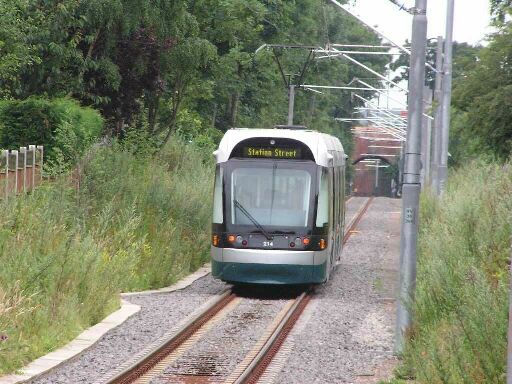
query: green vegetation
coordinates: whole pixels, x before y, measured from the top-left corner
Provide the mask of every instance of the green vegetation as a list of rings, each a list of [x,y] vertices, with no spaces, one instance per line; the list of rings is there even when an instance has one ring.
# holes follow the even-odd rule
[[[70,99],[62,99],[50,100],[43,98],[32,97],[24,100],[8,100],[0,101],[0,148],[13,149],[32,144],[45,144],[45,160],[55,165],[64,165],[75,164],[78,159],[100,135],[103,129],[104,121],[100,114],[92,108],[82,107],[75,101]]]
[[[409,379],[422,383],[505,383],[510,257],[510,242],[512,238],[512,206],[510,195],[512,188],[512,131],[511,98],[512,76],[510,71],[509,58],[512,53],[512,2],[508,0],[490,0],[496,32],[489,37],[489,44],[484,47],[472,47],[465,44],[454,44],[454,80],[450,145],[452,169],[447,192],[439,199],[425,192],[422,197],[416,301],[412,305],[414,323],[404,353],[404,361],[397,371],[394,383]]]
[[[161,287],[198,267],[206,260],[209,241],[210,195],[212,172],[208,157],[224,131],[233,126],[268,127],[285,121],[288,100],[281,76],[271,51],[254,52],[263,44],[282,43],[322,46],[328,43],[381,44],[378,38],[325,0],[190,0],[153,2],[137,0],[1,0],[0,5],[0,148],[13,148],[30,144],[43,144],[55,179],[32,194],[0,203],[0,373],[9,372],[71,339],[82,329],[96,322],[118,306],[118,292]],[[508,267],[512,212],[509,195],[512,188],[512,167],[475,162],[453,173],[447,193],[440,201],[423,195],[417,300],[413,306],[415,321],[397,383],[411,376],[424,383],[503,382],[506,336]],[[488,47],[454,46],[454,82],[451,147],[452,163],[460,165],[475,157],[504,161],[512,154],[512,77],[508,63],[512,52],[512,0],[491,0],[497,32],[490,37]],[[348,116],[357,104],[347,93],[325,91],[322,95],[300,91],[296,97],[296,123],[339,136],[349,153],[352,145],[350,133],[332,118]],[[366,78],[368,73],[339,58],[315,60],[306,73],[304,83],[346,85],[355,77]],[[297,77],[308,51],[285,49],[276,51],[287,74]],[[371,55],[359,57],[365,64],[382,73],[387,59]],[[100,134],[113,138],[114,145],[90,147]],[[400,68],[409,58],[401,57],[392,68]],[[73,180],[62,172],[74,168]],[[426,83],[432,84],[433,73],[429,72]]]
[[[30,195],[1,202],[2,218],[0,228],[0,373],[7,372],[65,342],[115,308],[119,291],[160,287],[196,268],[205,260],[209,239],[209,197],[212,174],[209,160],[204,157],[230,126],[267,127],[284,122],[287,114],[287,92],[271,51],[254,52],[265,43],[304,44],[323,46],[332,41],[371,44],[381,43],[377,36],[327,2],[312,0],[191,0],[169,1],[113,0],[1,0],[0,5],[0,147],[13,148],[30,144],[45,145],[48,168],[56,178]],[[333,117],[347,116],[356,103],[347,93],[335,92],[320,95],[306,91],[296,94],[296,123],[339,136],[350,151],[350,130],[342,130]],[[342,85],[367,74],[343,59],[315,60],[306,73],[304,82]],[[298,77],[308,50],[278,50],[286,74]],[[370,55],[360,57],[365,64],[382,72],[387,59]],[[90,147],[103,134],[103,143],[114,142],[113,147]],[[73,169],[73,180],[64,174]]]
[[[313,0],[274,1],[254,0],[190,0],[153,2],[136,0],[7,0],[0,2],[0,99],[23,99],[36,95],[51,98],[71,97],[100,111],[106,122],[106,134],[124,138],[127,128],[142,130],[158,139],[156,144],[161,145],[175,132],[218,130],[222,132],[233,126],[268,127],[287,121],[287,92],[272,53],[264,50],[255,55],[256,49],[264,43],[309,44],[322,47],[329,42],[343,42],[371,44],[380,43],[379,38],[328,2]],[[348,116],[358,101],[352,100],[347,92],[326,92],[322,95],[303,91],[297,93],[296,123],[340,136],[346,145],[350,146],[350,136],[332,117]],[[343,59],[315,60],[306,73],[305,82],[320,84],[346,84],[356,77],[368,77],[366,72]],[[305,50],[283,50],[276,53],[281,56],[285,73],[297,76],[309,52]],[[364,63],[382,72],[387,59],[373,55],[359,57]]]
[[[455,162],[461,164],[470,157],[481,156],[502,161],[508,159],[512,153],[512,127],[510,123],[512,119],[511,105],[512,85],[512,76],[510,70],[509,59],[512,52],[512,22],[510,18],[512,14],[512,2],[508,0],[490,0],[493,13],[493,23],[497,31],[489,37],[489,45],[479,50],[478,54],[469,62],[462,63],[465,70],[464,76],[459,78],[454,82],[452,119],[453,133],[450,144]]]
[[[81,162],[78,190],[67,175],[45,184],[32,194],[0,202],[2,217],[0,225],[0,347],[0,374],[12,371],[34,358],[60,346],[74,337],[83,329],[97,322],[118,306],[120,291],[140,290],[164,286],[195,269],[207,260],[209,244],[210,201],[204,197],[210,195],[213,175],[209,160],[211,148],[200,150],[173,138],[169,144],[154,156],[133,155],[127,148],[133,149],[133,143],[114,144],[113,148],[100,148],[89,151]]]
[[[501,165],[473,162],[453,173],[446,193],[440,200],[427,194],[423,195],[421,203],[421,226],[419,242],[419,262],[416,301],[413,305],[414,323],[404,356],[405,362],[400,374],[401,378],[414,377],[418,383],[505,383],[507,329],[510,241],[512,234],[512,202],[510,198],[512,187],[512,164]]]

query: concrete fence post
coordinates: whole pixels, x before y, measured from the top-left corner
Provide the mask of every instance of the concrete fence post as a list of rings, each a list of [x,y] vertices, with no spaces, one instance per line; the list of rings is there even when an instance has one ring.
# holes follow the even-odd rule
[[[43,173],[44,155],[44,147],[42,146],[36,146],[37,150],[39,150],[40,154],[40,181],[44,180],[43,179]]]
[[[2,156],[5,157],[5,184],[4,188],[5,198],[6,200],[8,198],[9,186],[9,152],[8,150],[4,150],[2,153]]]
[[[11,157],[15,158],[14,159],[13,165],[14,163],[14,181],[15,179],[14,188],[14,194],[16,195],[18,192],[18,180],[19,160],[19,154],[17,150],[12,150],[11,153]]]
[[[22,163],[23,173],[23,193],[27,193],[27,185],[26,181],[27,175],[27,148],[25,147],[20,147],[20,159]]]
[[[35,145],[29,145],[29,152],[33,153],[31,158],[32,160],[31,166],[32,164],[32,176],[31,189],[33,189],[35,188],[35,184],[36,160],[36,149]]]

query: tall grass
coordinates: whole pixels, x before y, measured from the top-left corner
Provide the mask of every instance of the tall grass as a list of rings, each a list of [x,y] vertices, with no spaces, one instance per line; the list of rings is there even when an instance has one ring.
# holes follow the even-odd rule
[[[77,335],[79,331],[97,322],[119,305],[118,292],[166,286],[206,261],[209,244],[210,199],[213,169],[201,152],[189,145],[175,140],[157,156],[146,157],[136,156],[117,145],[112,148],[100,148],[90,152],[80,168],[80,188],[76,190],[67,177],[44,185],[32,194],[1,202],[0,245],[0,373],[10,372],[34,358],[54,349]]]
[[[452,174],[447,192],[440,201],[424,193],[421,203],[421,226],[419,242],[419,261],[416,300],[413,307],[414,325],[405,353],[405,365],[419,383],[504,383],[505,379],[508,306],[508,294],[510,245],[512,230],[512,165],[498,165],[479,163],[472,163]]]

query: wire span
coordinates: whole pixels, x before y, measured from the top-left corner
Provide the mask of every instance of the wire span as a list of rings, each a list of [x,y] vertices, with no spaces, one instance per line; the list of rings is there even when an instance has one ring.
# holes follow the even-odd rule
[[[401,6],[400,3],[396,0],[388,0],[392,3],[399,7],[400,10],[404,10],[409,13],[413,15],[417,12],[416,11],[414,7],[405,7],[405,3],[404,2]]]

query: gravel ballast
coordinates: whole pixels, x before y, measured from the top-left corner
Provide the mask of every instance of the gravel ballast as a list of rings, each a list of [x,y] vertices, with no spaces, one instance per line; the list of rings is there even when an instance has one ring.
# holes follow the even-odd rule
[[[209,275],[198,280],[188,287],[182,290],[169,293],[159,293],[138,295],[127,298],[130,302],[141,306],[141,310],[122,324],[105,335],[93,346],[71,361],[64,364],[41,377],[30,382],[34,384],[49,384],[92,383],[98,381],[108,373],[129,359],[138,352],[174,328],[207,301],[225,289],[227,285],[214,279]]]
[[[173,384],[183,383],[182,378],[189,375],[210,376],[209,383],[223,383],[227,378],[244,359],[258,341],[263,335],[265,331],[282,309],[287,300],[270,300],[246,298],[240,299],[236,307],[210,329],[200,340],[181,356],[167,367],[160,376],[152,380],[150,384]]]
[[[345,221],[345,225],[348,226],[359,210],[364,204],[368,199],[369,198],[363,197],[352,197],[346,202]]]
[[[274,383],[368,383],[375,371],[392,359],[395,285],[397,279],[400,200],[376,198],[345,247],[341,262],[328,284],[317,288],[315,297],[307,308],[286,342],[281,359],[282,366],[275,366],[275,375],[270,375]],[[35,384],[64,383],[92,383],[100,380],[131,357],[183,322],[209,300],[229,286],[214,279],[209,275],[198,280],[188,287],[177,292],[137,295],[126,298],[131,302],[141,306],[141,310],[121,325],[106,334],[92,347],[68,363],[31,382]],[[199,356],[222,356],[233,362],[228,366],[215,365],[218,375],[224,377],[227,372],[243,359],[245,353],[261,334],[270,317],[274,316],[286,300],[263,298],[261,305],[249,297],[233,311],[232,316],[247,316],[248,327],[233,330],[228,316],[210,332],[209,339],[201,340],[195,353]],[[352,198],[347,202],[346,221],[348,225],[367,198]],[[168,368],[168,373],[181,373],[178,359],[175,365]],[[229,344],[230,336],[233,348],[224,350]],[[255,314],[253,303],[259,308]]]
[[[391,368],[394,362],[393,353],[395,310],[395,301],[398,279],[400,216],[401,200],[376,197],[345,247],[341,261],[328,284],[317,288],[315,297],[310,304],[287,340],[284,347],[285,358],[276,359],[282,366],[270,368],[279,371],[267,382],[284,383],[376,383],[382,378],[375,374],[383,367]],[[357,202],[352,198],[349,204]]]

